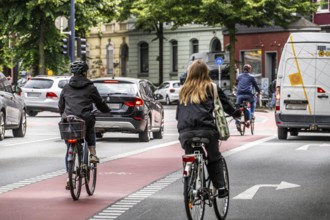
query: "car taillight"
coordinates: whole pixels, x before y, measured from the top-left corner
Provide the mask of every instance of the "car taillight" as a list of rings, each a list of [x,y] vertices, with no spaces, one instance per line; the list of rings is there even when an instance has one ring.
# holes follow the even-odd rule
[[[141,98],[136,97],[135,100],[131,101],[128,101],[124,102],[124,104],[130,107],[139,106],[143,106],[144,102],[143,101]]]
[[[276,87],[276,94],[275,98],[276,102],[276,111],[279,111],[280,109],[280,87],[278,87],[280,86]]]
[[[57,99],[58,97],[55,93],[51,92],[47,92],[46,94],[46,98]]]
[[[169,91],[170,93],[174,93],[175,91],[175,89],[170,89]]]
[[[325,93],[325,90],[319,87],[317,89],[318,94],[319,93]]]

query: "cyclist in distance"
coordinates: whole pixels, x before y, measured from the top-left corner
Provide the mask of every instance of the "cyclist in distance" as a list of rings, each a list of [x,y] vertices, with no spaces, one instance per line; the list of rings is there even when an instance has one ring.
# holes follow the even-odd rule
[[[237,92],[237,97],[236,104],[239,105],[243,103],[243,101],[248,100],[250,103],[251,113],[252,117],[253,117],[255,106],[255,100],[253,91],[253,87],[255,89],[257,94],[259,94],[260,90],[255,79],[251,74],[252,68],[250,64],[245,64],[243,67],[243,73],[241,73],[238,77],[236,82]],[[239,123],[240,122],[236,121],[236,124],[239,128]]]
[[[209,71],[206,63],[200,60],[197,60],[193,62],[188,71],[187,77],[181,89],[179,97],[179,102],[177,107],[176,118],[178,122],[177,128],[179,133],[179,139],[182,147],[185,151],[186,154],[191,154],[193,151],[190,145],[189,140],[193,137],[201,137],[208,138],[210,142],[206,147],[206,149],[208,156],[208,161],[207,168],[213,184],[218,190],[219,197],[225,197],[228,193],[224,186],[224,178],[222,170],[221,155],[219,148],[219,134],[215,123],[215,119],[213,115],[214,104],[213,103],[213,90],[212,81],[209,75]],[[234,117],[240,117],[241,112],[233,107],[228,99],[219,86],[217,86],[219,97],[225,112]]]
[[[85,120],[86,132],[85,139],[88,145],[90,153],[90,161],[94,163],[99,163],[99,159],[96,155],[96,140],[94,127],[95,125],[95,117],[92,112],[93,110],[93,104],[95,104],[96,108],[102,112],[105,113],[112,111],[110,109],[100,95],[98,91],[91,81],[87,77],[87,72],[89,68],[85,62],[77,61],[70,64],[70,70],[73,75],[70,79],[69,83],[65,85],[61,93],[58,105],[59,109],[62,119],[63,119],[70,115],[74,115],[79,117]],[[67,154],[66,156],[66,168],[67,166]]]

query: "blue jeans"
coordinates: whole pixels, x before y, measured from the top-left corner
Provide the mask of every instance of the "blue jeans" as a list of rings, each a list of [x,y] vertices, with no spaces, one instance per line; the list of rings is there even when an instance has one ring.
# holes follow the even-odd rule
[[[254,112],[255,108],[255,100],[253,95],[239,95],[237,96],[236,105],[240,105],[244,102],[242,101],[246,101],[246,100],[250,102],[250,110],[251,116]],[[239,124],[239,122],[240,121],[236,120],[236,124]],[[249,117],[248,119],[250,119]]]

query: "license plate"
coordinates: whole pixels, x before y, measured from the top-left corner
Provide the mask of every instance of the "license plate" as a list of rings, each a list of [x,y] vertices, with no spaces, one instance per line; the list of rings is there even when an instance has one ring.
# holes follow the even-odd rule
[[[27,97],[39,97],[40,95],[40,93],[36,93],[30,92],[28,94],[27,92]]]
[[[120,109],[120,104],[118,103],[108,103],[108,107],[111,109],[115,109],[113,110],[117,109]]]

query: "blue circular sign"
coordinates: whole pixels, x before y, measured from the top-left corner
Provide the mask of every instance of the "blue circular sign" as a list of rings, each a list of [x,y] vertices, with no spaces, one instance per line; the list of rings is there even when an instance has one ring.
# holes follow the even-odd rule
[[[219,57],[217,59],[216,57],[215,63],[218,65],[222,65],[224,62],[223,58]]]

